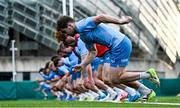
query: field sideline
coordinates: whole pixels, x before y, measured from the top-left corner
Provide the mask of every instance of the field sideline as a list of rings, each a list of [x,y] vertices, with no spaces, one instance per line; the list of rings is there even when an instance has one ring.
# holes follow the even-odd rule
[[[100,102],[76,101],[69,101],[69,102],[54,100],[55,99],[47,100],[8,100],[1,100],[0,103],[0,108],[35,108],[51,108],[49,107],[58,108],[80,108],[91,108],[89,107],[98,108],[100,107],[105,108],[113,108],[111,107],[125,108],[129,107],[130,108],[154,108],[152,107],[159,108],[180,108],[180,97],[156,97],[156,98],[150,101],[151,102],[143,103],[138,102],[132,103],[124,102],[124,103],[106,102]]]

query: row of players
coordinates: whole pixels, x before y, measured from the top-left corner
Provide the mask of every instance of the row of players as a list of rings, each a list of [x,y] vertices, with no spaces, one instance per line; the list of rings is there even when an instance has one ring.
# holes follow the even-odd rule
[[[130,84],[126,83],[126,85],[122,84],[113,84],[109,81],[110,75],[110,66],[109,49],[106,47],[99,44],[95,44],[95,47],[98,53],[96,59],[92,60],[94,61],[86,67],[86,72],[85,74],[81,74],[81,70],[77,70],[73,67],[75,66],[81,62],[85,58],[88,53],[88,51],[85,46],[85,45],[81,39],[80,39],[78,34],[77,33],[74,37],[70,36],[64,36],[62,42],[62,37],[63,33],[60,40],[58,36],[57,39],[59,43],[58,56],[53,56],[50,61],[46,64],[45,68],[40,69],[40,73],[44,80],[37,80],[41,86],[45,97],[47,97],[46,91],[48,90],[59,99],[64,100],[64,99],[68,100],[72,100],[76,99],[83,100],[87,99],[90,100],[101,100],[99,101],[110,100],[121,101],[125,99],[126,98],[128,98],[128,101],[133,102],[139,99],[142,97],[141,99],[146,100],[152,99],[156,95],[154,91],[148,88],[138,81],[135,82],[141,85],[139,88],[133,87],[135,88],[130,88],[137,85],[135,85]],[[153,70],[154,69],[149,69],[149,71]],[[81,80],[82,78],[86,80]]]

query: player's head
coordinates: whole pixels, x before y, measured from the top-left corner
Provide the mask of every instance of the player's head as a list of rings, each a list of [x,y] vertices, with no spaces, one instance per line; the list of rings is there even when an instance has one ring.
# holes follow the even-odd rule
[[[65,41],[66,37],[66,34],[65,34],[60,31],[55,31],[55,33],[54,34],[57,41],[59,44],[61,41]]]
[[[39,73],[43,72],[44,74],[45,69],[44,68],[40,68],[39,71]]]
[[[56,67],[54,66],[54,62],[50,61],[48,65],[48,68],[52,71],[56,71]]]
[[[53,61],[57,59],[58,57],[58,55],[55,55],[51,57],[51,61]]]
[[[62,56],[58,56],[56,55],[52,57],[51,58],[52,63],[53,62],[55,67],[59,67],[60,66],[64,64],[62,63],[61,62],[63,57]]]
[[[57,51],[59,56],[62,57],[67,57],[72,53],[73,49],[73,47],[69,46],[65,46],[63,42],[60,44],[59,45],[58,51]]]
[[[68,35],[73,36],[75,35],[75,23],[74,19],[68,16],[62,16],[58,19],[57,24],[56,30],[58,31],[62,31],[61,32]]]
[[[63,65],[64,63],[64,57],[60,57],[62,58],[57,58],[52,62],[54,62],[54,66],[57,67],[59,67]]]
[[[77,39],[76,41],[75,37],[69,36],[68,35],[64,41],[64,43],[66,47],[70,46],[75,47],[77,43]]]
[[[55,67],[53,62],[52,61],[48,61],[45,66],[47,76],[50,72],[51,71],[56,71],[56,67]]]

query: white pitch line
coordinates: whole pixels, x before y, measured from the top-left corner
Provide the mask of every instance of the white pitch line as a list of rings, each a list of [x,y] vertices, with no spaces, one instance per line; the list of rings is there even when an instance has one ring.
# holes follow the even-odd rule
[[[180,106],[180,103],[168,103],[156,102],[142,102],[142,104],[154,104],[158,105],[156,104],[161,105],[169,105]]]
[[[127,102],[128,103],[133,104],[133,103],[146,104],[150,104],[155,105],[153,104],[158,105],[156,104],[161,105],[169,105],[176,106],[180,106],[180,103],[169,103],[163,102],[165,103],[161,102]],[[118,102],[112,101],[112,103],[124,103],[122,102]],[[126,103],[126,102],[125,102],[125,103]]]

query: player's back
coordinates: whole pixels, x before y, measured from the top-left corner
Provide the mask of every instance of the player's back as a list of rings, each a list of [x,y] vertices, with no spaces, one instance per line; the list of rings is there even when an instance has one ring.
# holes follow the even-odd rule
[[[106,46],[111,49],[112,48],[114,48],[124,39],[125,35],[120,32],[117,30],[116,30],[110,26],[102,23],[99,24],[94,22],[93,19],[93,17],[89,17],[87,18],[82,20],[76,23],[76,30],[80,33],[80,37],[86,44],[88,47],[87,43],[88,44],[92,46],[93,43],[96,43]]]

